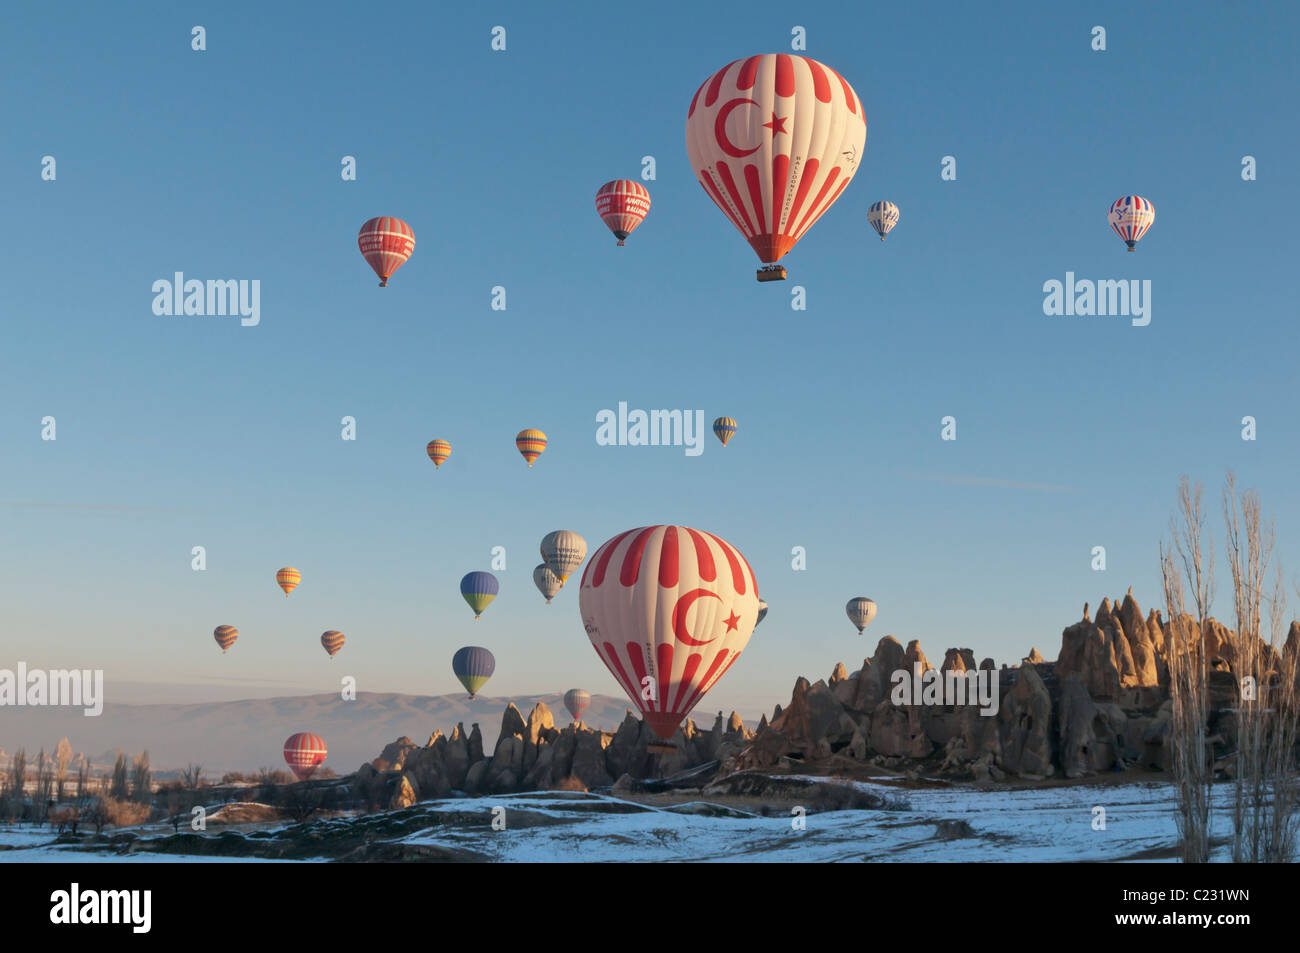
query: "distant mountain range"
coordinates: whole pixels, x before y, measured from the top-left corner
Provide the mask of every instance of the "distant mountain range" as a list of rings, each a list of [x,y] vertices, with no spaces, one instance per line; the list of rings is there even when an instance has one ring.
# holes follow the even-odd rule
[[[6,707],[0,710],[0,747],[7,756],[24,746],[31,766],[40,747],[52,753],[61,738],[67,737],[75,753],[84,753],[96,766],[112,763],[119,748],[130,756],[147,749],[154,771],[176,770],[190,763],[200,764],[209,778],[231,770],[251,773],[262,767],[285,768],[281,747],[289,734],[311,730],[325,740],[330,753],[325,764],[341,776],[378,756],[386,744],[403,735],[422,745],[436,729],[448,735],[459,721],[468,733],[477,721],[488,753],[493,750],[505,708],[512,701],[525,717],[538,701],[547,704],[559,728],[571,722],[563,703],[563,692],[509,698],[481,695],[472,701],[463,693],[435,696],[361,692],[355,701],[342,701],[336,693],[186,704],[127,705],[108,702],[99,717],[85,717],[80,708]],[[590,727],[612,730],[625,719],[627,699],[594,694],[583,721]],[[712,726],[712,712],[703,709],[698,714]]]

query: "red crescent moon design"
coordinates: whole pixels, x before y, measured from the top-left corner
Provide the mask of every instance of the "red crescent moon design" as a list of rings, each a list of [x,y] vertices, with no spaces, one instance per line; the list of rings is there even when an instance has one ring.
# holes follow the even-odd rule
[[[685,618],[687,612],[693,603],[700,598],[707,596],[722,600],[718,594],[705,589],[697,588],[686,593],[678,599],[673,612],[673,632],[677,639],[687,645],[698,647],[708,645],[713,639],[701,641],[694,639],[690,634],[687,628]]]
[[[758,107],[757,101],[749,98],[737,98],[729,101],[720,108],[715,119],[715,136],[720,147],[726,154],[734,158],[739,158],[747,156],[757,151],[761,146],[756,146],[747,150],[741,150],[730,141],[726,134],[726,123],[731,112],[736,108],[742,105],[749,104]]]

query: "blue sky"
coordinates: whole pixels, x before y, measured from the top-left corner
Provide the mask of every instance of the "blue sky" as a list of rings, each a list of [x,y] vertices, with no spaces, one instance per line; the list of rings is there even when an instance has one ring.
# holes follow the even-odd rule
[[[630,526],[673,521],[715,531],[746,553],[772,610],[743,656],[702,707],[756,711],[786,700],[795,675],[824,677],[838,659],[854,667],[883,634],[920,641],[933,660],[953,645],[1014,663],[1035,644],[1050,658],[1084,602],[1133,591],[1145,608],[1159,597],[1157,551],[1181,473],[1205,481],[1213,513],[1226,467],[1275,513],[1288,580],[1300,565],[1294,369],[1296,133],[1295,8],[1282,4],[858,5],[854,11],[751,2],[742,17],[699,7],[385,5],[383,17],[342,3],[284,8],[229,4],[35,5],[3,13],[6,117],[0,168],[7,217],[0,400],[0,665],[104,667],[111,701],[153,701],[146,688],[115,696],[113,682],[193,684],[203,693],[326,692],[351,673],[364,691],[456,691],[449,658],[461,644],[487,644],[499,659],[490,695],[584,688],[619,694],[581,629],[574,585],[546,607],[530,582],[539,537],[556,527],[580,531],[592,547]],[[789,282],[756,284],[754,254],[694,181],[683,142],[689,98],[711,72],[744,54],[789,51],[792,26],[807,28],[807,54],[832,66],[858,90],[869,120],[865,162],[845,194],[786,258]],[[727,449],[598,447],[595,414],[620,403],[735,416],[741,429]],[[261,322],[153,315],[151,284],[173,275],[261,280]],[[1070,271],[1082,278],[1150,279],[1153,321],[1044,316],[1042,284]],[[593,193],[607,179],[638,176],[644,155],[657,159],[650,216],[621,250],[595,215]],[[388,213],[413,225],[416,253],[382,292],[355,246],[360,223]],[[1157,222],[1131,256],[1105,224],[1110,201],[1136,191],[1155,202]],[[477,623],[457,592],[464,572],[488,568],[492,546],[507,548],[501,595]],[[903,220],[883,246],[865,222],[878,198],[898,203]],[[531,471],[512,445],[520,428],[544,429],[551,446]],[[844,601],[861,593],[881,607],[863,639],[843,616]],[[303,570],[303,586],[286,601],[273,581],[282,564]],[[435,436],[452,441],[453,457],[435,474],[423,448]],[[242,630],[236,649],[221,657],[210,634],[222,622]],[[316,640],[332,627],[350,639],[332,663]],[[958,441],[939,440],[940,418],[957,417]],[[341,156],[357,157],[358,181],[340,180]],[[207,547],[208,571],[190,571],[193,545]],[[1239,438],[1245,414],[1258,417],[1259,440]],[[192,25],[207,28],[207,51],[190,51]],[[957,157],[957,181],[940,181],[942,156]],[[1107,547],[1107,572],[1089,569],[1094,545]],[[56,416],[58,441],[39,439],[43,416]],[[1241,180],[1243,155],[1257,157],[1259,180]],[[342,416],[357,418],[358,440],[339,439]],[[808,571],[791,571],[791,547],[806,547]],[[489,309],[492,286],[507,288],[507,311]],[[1105,26],[1108,50],[1091,51],[1090,28]],[[57,181],[41,181],[43,155],[57,158]],[[507,27],[507,51],[489,49],[496,24]],[[791,310],[791,286],[806,288],[807,311]]]

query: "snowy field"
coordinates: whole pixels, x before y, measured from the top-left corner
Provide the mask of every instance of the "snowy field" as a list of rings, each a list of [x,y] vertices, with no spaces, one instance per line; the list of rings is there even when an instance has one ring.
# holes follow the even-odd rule
[[[764,817],[745,808],[698,801],[657,808],[603,795],[550,792],[427,802],[392,814],[314,821],[303,827],[281,824],[263,831],[287,842],[309,831],[316,840],[355,838],[362,823],[394,850],[444,849],[467,852],[477,859],[511,862],[655,862],[674,861],[831,862],[942,862],[1169,861],[1177,838],[1171,788],[1165,784],[1096,785],[989,791],[956,786],[909,790],[868,782],[843,782],[903,805],[898,810],[846,810],[807,814],[799,831],[791,814]],[[103,861],[258,861],[268,856],[199,856],[189,852],[197,837],[159,854],[142,842],[131,855],[52,845],[49,832],[0,828],[0,862]],[[1215,788],[1216,838],[1228,836],[1230,787]],[[1093,829],[1096,807],[1105,808],[1105,829]],[[266,841],[249,839],[250,852],[263,851]],[[1219,847],[1213,859],[1227,860],[1227,847]],[[492,829],[493,817],[504,820],[504,830]]]

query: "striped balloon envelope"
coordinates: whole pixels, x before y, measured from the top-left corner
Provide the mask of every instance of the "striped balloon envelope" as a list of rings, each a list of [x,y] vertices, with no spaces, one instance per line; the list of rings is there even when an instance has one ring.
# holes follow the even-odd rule
[[[738,431],[738,425],[734,418],[724,416],[716,419],[713,424],[713,431],[724,447],[732,437]]]
[[[277,582],[284,592],[287,597],[300,583],[301,579],[301,573],[293,567],[284,567],[277,571],[276,578]]]
[[[215,628],[213,635],[215,640],[224,653],[234,644],[238,637],[238,631],[235,627],[228,625],[221,625]]]
[[[299,732],[291,736],[285,741],[283,750],[284,758],[290,769],[300,781],[308,779],[327,758],[327,750],[325,742],[317,735],[307,732]]]
[[[495,669],[495,660],[493,655],[488,649],[477,646],[466,646],[458,650],[453,657],[452,666],[454,674],[470,694],[472,700],[477,692],[493,674]]]
[[[563,702],[575,722],[580,721],[585,711],[590,705],[591,697],[590,693],[581,689],[571,689],[564,695]]]
[[[389,279],[410,257],[415,246],[413,231],[407,223],[395,217],[383,216],[370,219],[362,225],[358,235],[358,248],[380,279],[379,286],[386,287]]]
[[[595,201],[598,214],[604,223],[617,238],[617,246],[624,246],[627,236],[637,228],[645,218],[650,208],[651,202],[648,190],[638,182],[624,179],[607,182],[597,192]]]
[[[1109,209],[1108,222],[1113,231],[1126,242],[1129,252],[1134,251],[1136,244],[1142,237],[1154,222],[1155,214],[1154,207],[1150,201],[1138,195],[1129,195],[1116,200]]]
[[[495,576],[489,572],[477,571],[466,574],[461,580],[460,589],[462,596],[475,614],[474,618],[478,619],[483,611],[495,598],[499,591],[499,583]]]
[[[342,648],[345,642],[345,638],[343,634],[336,630],[330,630],[323,633],[320,638],[321,643],[325,650],[331,658]]]
[[[877,613],[877,604],[868,597],[855,597],[846,603],[846,613],[861,635],[866,626],[874,619]]]
[[[583,574],[579,596],[580,614],[592,645],[656,735],[666,741],[708,691],[734,663],[749,640],[758,615],[757,581],[745,558],[733,545],[710,533],[681,526],[659,525],[630,530],[605,542],[589,560]]]
[[[435,470],[450,456],[451,450],[451,446],[448,441],[440,439],[436,439],[431,441],[427,444],[426,451],[429,458],[435,465]]]
[[[686,143],[689,160],[703,189],[765,264],[779,261],[840,196],[861,165],[867,132],[862,102],[847,81],[831,68],[809,58],[786,54],[766,54],[734,61],[707,78],[692,97],[686,122]]]
[[[886,236],[899,221],[900,213],[898,206],[888,201],[879,201],[870,206],[868,212],[868,221],[884,242]]]
[[[542,431],[530,428],[520,431],[516,437],[516,447],[527,462],[530,469],[534,462],[547,447],[547,437]]]

